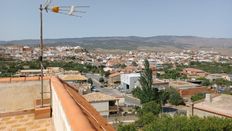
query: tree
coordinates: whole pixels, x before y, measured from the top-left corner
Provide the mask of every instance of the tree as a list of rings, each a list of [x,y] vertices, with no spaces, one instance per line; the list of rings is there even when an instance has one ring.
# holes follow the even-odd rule
[[[93,83],[93,82],[91,78],[88,78],[87,82],[90,84],[91,84],[92,87]]]
[[[165,90],[161,90],[159,93],[159,98],[161,102],[161,105],[165,105],[167,102],[169,98],[169,92]]]
[[[231,64],[229,63],[223,63],[209,62],[211,63],[207,62],[190,62],[189,68],[190,67],[191,67],[203,70],[210,73],[225,73],[229,74],[232,73],[232,71]]]
[[[100,72],[100,76],[103,76],[104,75],[104,71],[102,65],[100,68],[99,74]]]
[[[166,69],[164,70],[164,74],[160,75],[159,78],[170,79],[187,79],[187,76],[180,73],[181,71],[179,68],[177,69]]]
[[[132,66],[138,66],[138,65],[134,60],[132,63]]]
[[[158,90],[157,88],[153,88],[152,86],[153,82],[152,75],[152,69],[151,71],[149,63],[147,59],[145,59],[144,64],[144,68],[145,66],[144,70],[139,74],[141,75],[139,79],[139,80],[141,87],[139,87],[132,91],[132,93],[133,95],[141,100],[141,103],[145,103],[150,101],[154,101],[159,102],[159,97]]]
[[[124,64],[120,64],[121,69],[122,68],[125,68],[127,66]]]
[[[208,86],[212,84],[210,83],[209,79],[203,78],[205,77],[201,77],[196,79],[201,81],[201,85],[204,86]]]
[[[169,88],[171,89],[168,89],[169,95],[169,103],[171,103],[173,105],[177,105],[184,104],[183,100],[179,93],[173,88]]]
[[[104,75],[106,77],[108,77],[110,75],[110,71],[106,71]]]
[[[221,78],[217,79],[216,79],[211,83],[216,84],[220,86],[227,86],[227,87],[231,85],[232,85],[232,82]]]
[[[143,107],[139,109],[138,112],[139,116],[142,116],[147,113],[152,113],[154,115],[158,115],[161,111],[161,104],[156,102],[157,101],[152,101],[145,103],[141,106]]]
[[[118,127],[117,131],[136,131],[136,128],[134,124],[124,125],[120,124]]]
[[[102,77],[100,77],[99,80],[99,82],[103,83],[104,82],[104,78]]]
[[[192,96],[191,99],[193,102],[196,101],[200,100],[205,98],[205,93],[199,93],[197,94]]]
[[[134,123],[136,124],[130,124],[123,128],[125,130],[119,130],[122,131],[130,131],[125,129],[131,128],[128,129],[142,130],[145,131],[231,131],[232,129],[232,119],[228,118],[212,117],[203,117],[203,118],[195,116],[188,117],[188,116],[179,115],[171,116],[167,115],[155,116],[152,117],[152,114],[149,113],[139,118],[140,119]]]
[[[139,118],[140,119],[136,121],[135,124],[136,126],[140,128],[144,126],[145,125],[149,124],[150,123],[154,120],[155,117],[153,113],[149,112],[146,113]]]
[[[178,131],[227,131],[232,130],[232,123],[231,125],[232,119],[215,117],[207,117],[201,118],[196,116],[190,117],[177,115],[173,117],[165,115],[164,115],[160,117],[155,117],[153,121],[145,126],[142,130],[147,131],[173,131],[171,130]]]

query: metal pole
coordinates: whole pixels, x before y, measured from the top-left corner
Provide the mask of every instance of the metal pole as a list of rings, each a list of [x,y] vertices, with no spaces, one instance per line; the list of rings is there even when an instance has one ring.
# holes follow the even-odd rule
[[[191,103],[191,114],[193,117],[194,113],[194,103]]]
[[[41,106],[42,108],[44,103],[43,100],[43,16],[42,11],[43,13],[42,3],[40,6],[40,56],[39,61],[40,59],[41,74]]]

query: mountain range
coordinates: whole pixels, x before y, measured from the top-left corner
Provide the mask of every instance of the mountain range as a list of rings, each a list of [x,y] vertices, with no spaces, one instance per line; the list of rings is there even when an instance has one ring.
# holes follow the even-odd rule
[[[190,48],[199,49],[203,49],[201,48],[208,49],[212,48],[217,49],[224,49],[226,50],[231,49],[232,52],[232,38],[210,38],[191,36],[161,36],[145,37],[129,36],[127,37],[95,37],[73,38],[51,39],[45,39],[44,43],[45,43],[46,46],[62,46],[66,45],[71,46],[79,46],[83,47],[87,49],[93,49],[97,48],[106,49],[117,49],[132,50],[144,47],[151,48],[149,47],[156,48],[166,48],[187,49],[192,49]],[[18,45],[39,46],[40,41],[35,39],[29,39],[27,40],[22,40],[4,41],[0,41],[1,46],[2,45]]]

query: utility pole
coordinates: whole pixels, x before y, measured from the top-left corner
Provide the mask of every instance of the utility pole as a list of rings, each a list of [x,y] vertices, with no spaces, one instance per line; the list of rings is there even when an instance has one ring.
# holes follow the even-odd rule
[[[43,97],[44,92],[43,91],[43,13],[42,15],[43,9],[42,5],[41,3],[39,10],[40,8],[40,57],[39,58],[41,70],[41,93],[40,91],[41,95],[41,106],[42,108],[44,104]]]

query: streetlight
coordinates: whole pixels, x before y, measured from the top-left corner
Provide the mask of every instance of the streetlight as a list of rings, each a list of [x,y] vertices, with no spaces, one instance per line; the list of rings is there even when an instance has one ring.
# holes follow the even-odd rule
[[[43,11],[45,10],[47,12],[49,11],[54,13],[58,13],[71,16],[82,17],[76,14],[77,12],[80,13],[85,13],[85,11],[81,11],[77,9],[79,8],[83,8],[88,7],[90,6],[73,6],[75,5],[67,6],[50,6],[52,2],[52,0],[46,0],[45,4],[44,5],[40,4],[40,9],[39,7],[40,13],[40,56],[39,58],[41,70],[41,107],[43,107],[44,103],[43,99],[44,95],[43,86],[43,75],[44,77],[43,68],[44,70],[43,63],[43,51],[44,47],[43,36]]]

